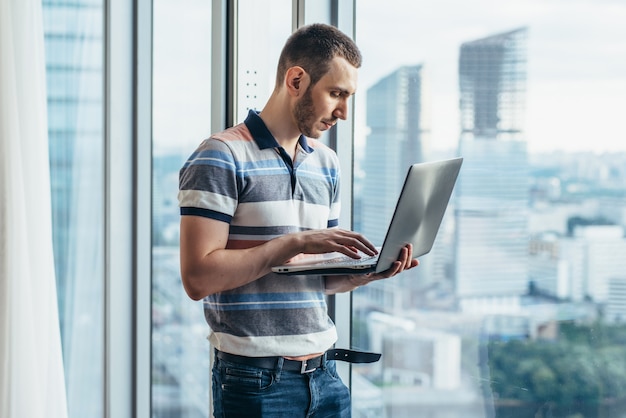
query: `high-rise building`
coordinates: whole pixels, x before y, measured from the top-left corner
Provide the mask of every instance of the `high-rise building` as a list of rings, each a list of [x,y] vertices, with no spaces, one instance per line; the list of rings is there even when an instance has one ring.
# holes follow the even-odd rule
[[[366,94],[367,106],[366,114],[369,131],[367,138],[363,160],[360,165],[365,174],[360,185],[361,190],[355,210],[360,209],[360,214],[354,217],[364,221],[355,223],[355,227],[378,246],[382,244],[410,163],[424,162],[429,133],[428,114],[426,110],[424,69],[422,65],[401,67],[381,79],[368,89]],[[411,304],[412,296],[411,283],[424,283],[414,279],[418,274],[422,277],[427,274],[426,269],[404,273],[398,280],[377,282],[358,293],[370,305],[393,307],[400,310]]]
[[[377,220],[390,219],[406,173],[410,164],[423,161],[429,130],[423,97],[424,91],[424,69],[422,65],[402,67],[381,79],[367,90],[367,124],[369,131],[366,142],[364,160],[361,165],[365,173],[365,179],[362,197],[362,219]],[[373,241],[382,242],[386,231],[387,222],[369,222],[362,225],[362,232]]]
[[[459,67],[461,125],[461,138],[472,140],[523,140],[523,121],[525,109],[526,83],[526,28],[522,28],[511,31],[464,43],[460,48]]]
[[[465,160],[456,189],[456,238],[455,285],[457,298],[517,296],[527,293],[528,281],[527,255],[528,173],[527,148],[523,133],[523,119],[525,102],[526,60],[525,46],[526,30],[524,28],[465,43],[461,46],[459,62],[460,108],[461,127],[459,153]]]

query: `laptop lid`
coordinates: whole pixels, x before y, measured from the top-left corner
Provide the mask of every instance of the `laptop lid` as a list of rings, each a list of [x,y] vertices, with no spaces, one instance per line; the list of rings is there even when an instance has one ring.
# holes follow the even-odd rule
[[[340,253],[304,256],[296,261],[273,267],[272,271],[282,274],[363,274],[371,272],[379,273],[389,269],[394,261],[396,261],[401,250],[407,243],[413,243],[413,256],[417,258],[430,252],[432,248],[459,173],[463,158],[459,157],[452,159],[413,164],[409,168],[382,246],[376,259],[364,259],[354,260]]]

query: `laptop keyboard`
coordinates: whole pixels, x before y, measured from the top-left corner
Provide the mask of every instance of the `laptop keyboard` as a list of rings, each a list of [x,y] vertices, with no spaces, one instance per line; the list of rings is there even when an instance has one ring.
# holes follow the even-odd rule
[[[378,254],[370,256],[363,256],[359,259],[354,259],[345,255],[339,257],[326,260],[319,264],[325,265],[344,264],[350,265],[355,264],[361,264],[370,261],[376,261]]]

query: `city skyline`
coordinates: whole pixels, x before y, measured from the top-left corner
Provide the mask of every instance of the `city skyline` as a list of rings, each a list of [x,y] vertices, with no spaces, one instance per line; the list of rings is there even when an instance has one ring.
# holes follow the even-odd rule
[[[401,66],[422,64],[430,79],[432,119],[432,147],[440,149],[456,148],[459,130],[457,62],[460,44],[522,27],[528,27],[528,88],[526,126],[529,153],[548,152],[553,150],[607,152],[626,151],[626,128],[621,121],[626,102],[626,47],[623,41],[626,37],[626,4],[615,1],[604,1],[601,8],[596,3],[582,0],[570,1],[515,0],[504,3],[490,0],[457,3],[448,1],[431,3],[426,7],[419,2],[390,0],[382,9],[375,0],[359,0],[357,42],[363,51],[364,63],[360,75],[360,86],[356,96],[357,111],[363,112],[364,92],[379,79]],[[381,37],[379,31],[359,30],[359,27],[376,27],[389,20],[394,25],[385,25],[385,36]],[[407,51],[405,42],[390,41],[412,39],[413,50]],[[357,126],[357,135],[366,136],[365,127]],[[588,33],[593,33],[593,42],[589,42]],[[404,11],[399,14],[395,12],[400,8]]]
[[[491,382],[487,360],[499,341],[515,341],[525,347],[548,340],[561,344],[567,337],[558,331],[570,323],[609,323],[626,311],[620,289],[626,288],[621,261],[611,257],[624,247],[623,227],[611,227],[612,242],[598,245],[592,241],[596,226],[588,226],[583,236],[575,238],[559,234],[555,245],[548,250],[530,258],[531,232],[546,231],[569,224],[578,216],[591,223],[602,214],[602,201],[610,197],[618,208],[626,205],[623,185],[606,191],[623,174],[617,162],[588,156],[579,167],[573,153],[571,160],[529,154],[524,117],[527,89],[526,28],[513,28],[464,41],[457,56],[459,111],[462,123],[448,152],[425,153],[426,160],[457,154],[466,158],[448,211],[453,215],[443,227],[432,253],[420,258],[419,276],[404,275],[396,280],[373,284],[353,293],[353,344],[362,349],[383,352],[382,363],[356,371],[375,387],[383,388],[386,416],[412,417],[416,411],[425,412],[438,394],[442,399],[433,410],[433,416],[453,416],[454,407],[442,398],[464,399],[468,417],[496,416],[485,412],[490,408],[502,410],[506,400],[545,396],[538,385],[522,396],[511,390],[500,404],[498,395],[515,379],[502,376]],[[423,65],[402,65],[376,79],[365,91],[365,108],[355,120],[364,127],[365,137],[356,147],[362,157],[356,159],[354,216],[358,230],[373,238],[380,234],[381,219],[387,211],[383,202],[394,199],[393,182],[383,181],[398,176],[400,155],[422,158],[411,151],[423,147],[421,132],[431,133],[429,122],[420,122],[432,96],[423,95],[433,77],[424,77]],[[612,223],[625,225],[626,212],[606,214]],[[539,364],[544,360],[538,350],[525,359]],[[355,405],[358,411],[367,411],[369,404],[356,397]],[[415,121],[412,135],[406,133],[406,117]],[[439,372],[448,376],[445,387],[436,381]],[[419,69],[419,73],[402,77],[408,69]],[[532,410],[534,404],[523,400],[519,403]],[[507,369],[496,366],[492,370],[497,373]],[[478,376],[486,387],[472,381]],[[603,316],[604,305],[612,317]],[[558,252],[559,246],[575,248]],[[486,341],[494,341],[496,345],[488,347]],[[617,289],[614,298],[608,289]]]
[[[528,100],[526,129],[530,154],[556,151],[604,153],[626,151],[626,127],[620,122],[622,109],[626,107],[626,47],[622,40],[626,38],[626,5],[616,1],[604,0],[605,8],[584,0],[570,1],[514,0],[503,4],[493,0],[483,0],[467,3],[441,2],[424,6],[420,2],[393,0],[383,8],[374,0],[359,0],[357,7],[357,42],[363,52],[364,62],[359,74],[359,84],[355,100],[355,112],[365,113],[366,91],[379,80],[403,66],[422,65],[430,84],[432,147],[441,150],[456,149],[459,129],[457,64],[459,46],[465,42],[522,27],[528,27]],[[210,88],[210,42],[191,42],[191,39],[210,39],[208,26],[195,24],[190,26],[192,32],[172,33],[173,39],[160,39],[185,47],[170,50],[175,56],[155,57],[155,67],[174,66],[169,76],[162,71],[155,73],[161,80],[160,85],[171,86],[169,90],[159,92],[155,99],[181,104],[165,114],[155,107],[155,152],[165,152],[172,147],[171,137],[176,135],[178,148],[193,149],[209,132],[210,104],[206,98]],[[168,2],[162,2],[155,10],[155,20],[167,21],[169,25],[183,24],[185,19],[210,19],[210,12],[202,1],[194,0],[185,9],[185,14],[174,13]],[[175,64],[190,54],[196,56],[200,67],[176,69]],[[204,122],[186,116],[189,106],[205,108],[207,118]],[[380,21],[395,21],[394,26],[386,28],[386,37],[364,28],[380,26]],[[362,125],[355,125],[355,142],[362,145],[368,129]],[[191,96],[181,103],[180,92],[191,88],[202,93]],[[390,39],[411,39],[415,49],[407,52],[404,42],[389,42]],[[587,41],[586,33],[594,33],[594,42]],[[448,14],[451,7],[458,11],[453,15]],[[183,120],[186,126],[170,122]],[[400,14],[394,13],[399,7],[404,11]],[[566,20],[561,11],[567,10]],[[551,114],[548,123],[545,114]]]

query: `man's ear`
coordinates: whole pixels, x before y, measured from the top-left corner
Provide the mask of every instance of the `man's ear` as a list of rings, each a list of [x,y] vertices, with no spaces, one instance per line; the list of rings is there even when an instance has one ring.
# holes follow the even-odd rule
[[[309,75],[302,67],[298,66],[288,68],[285,75],[285,85],[290,95],[297,97],[306,91],[310,81]]]

